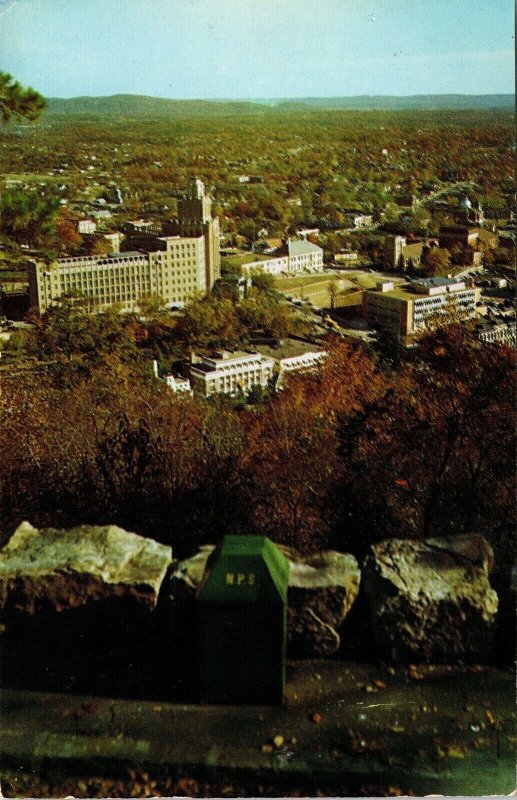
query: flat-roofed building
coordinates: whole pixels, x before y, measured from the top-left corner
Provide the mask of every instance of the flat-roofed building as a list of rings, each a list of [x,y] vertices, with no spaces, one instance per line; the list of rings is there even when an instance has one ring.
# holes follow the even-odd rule
[[[255,271],[261,271],[273,275],[280,275],[289,272],[289,260],[288,256],[280,256],[276,258],[265,259],[241,265],[243,273],[248,275]]]
[[[515,319],[507,322],[492,323],[484,321],[479,324],[476,331],[479,339],[484,342],[491,344],[498,343],[509,345],[515,347],[517,344],[517,329]]]
[[[452,310],[463,318],[475,316],[477,303],[480,297],[480,290],[471,283],[451,278],[436,277],[416,280],[397,287],[391,282],[379,283],[376,289],[365,291],[363,295],[363,308],[366,319],[372,326],[387,330],[399,337],[405,339],[427,328],[431,318],[436,319]]]
[[[153,369],[155,377],[165,382],[170,390],[177,394],[191,394],[192,392],[190,381],[186,378],[172,374],[173,373],[166,374],[162,377],[159,373],[158,363],[156,359],[153,362]]]
[[[361,228],[368,227],[372,226],[373,222],[373,215],[364,213],[360,211],[351,210],[345,212],[345,222],[347,226],[355,228]]]
[[[124,245],[128,252],[114,253],[104,256],[88,256],[61,258],[50,264],[34,260],[29,267],[30,302],[43,312],[65,294],[76,292],[87,297],[92,310],[103,310],[116,303],[124,311],[135,311],[143,297],[154,295],[161,297],[167,305],[183,305],[197,293],[209,291],[219,276],[219,221],[211,218],[211,199],[204,194],[204,187],[201,181],[195,180],[190,190],[189,197],[180,202],[179,220],[164,232],[169,235],[156,235],[154,224],[138,220],[128,223],[126,230],[133,232]],[[117,246],[113,238],[111,246]]]
[[[232,395],[242,392],[246,393],[256,386],[266,387],[274,374],[275,363],[273,359],[266,357],[259,353],[223,351],[212,356],[193,357],[190,367],[190,382],[193,389],[207,397],[217,393]]]
[[[286,376],[294,372],[310,372],[318,369],[327,356],[327,351],[311,342],[288,338],[280,342],[277,346],[259,345],[256,350],[263,355],[274,360],[277,374],[276,389],[281,388]]]
[[[79,234],[83,234],[90,235],[96,232],[97,225],[95,221],[90,219],[83,219],[78,221],[77,227]]]
[[[168,305],[183,304],[197,293],[207,291],[206,281],[204,237],[162,237],[157,239],[157,250],[153,252],[132,251],[99,256],[87,256],[63,258],[50,264],[34,261],[29,265],[29,285],[31,306],[37,306],[42,313],[65,294],[76,293],[85,297],[89,302],[92,311],[102,311],[116,303],[122,311],[136,311],[142,298],[157,294]]]

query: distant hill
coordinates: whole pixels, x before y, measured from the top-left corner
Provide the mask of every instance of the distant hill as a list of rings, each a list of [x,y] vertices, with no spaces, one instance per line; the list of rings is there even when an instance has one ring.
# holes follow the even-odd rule
[[[206,116],[210,115],[264,113],[264,106],[250,101],[179,100],[124,94],[110,96],[96,97],[76,97],[68,99],[56,98],[47,98],[47,108],[44,114],[75,115],[95,116],[100,115],[112,115],[132,117],[195,116]]]
[[[267,99],[254,100],[255,102],[274,107],[281,108],[292,105],[328,110],[335,109],[366,110],[435,110],[456,109],[460,110],[483,109],[504,109],[513,110],[515,106],[515,94],[472,95],[456,94],[446,94],[444,95],[415,95],[411,96],[363,95],[347,97],[333,97],[327,98],[319,97],[297,98]]]
[[[515,106],[515,96],[510,94],[486,95],[456,95],[372,96],[365,95],[350,97],[318,98],[302,98],[235,100],[178,100],[126,94],[103,97],[77,97],[68,99],[48,98],[46,114],[74,116],[78,115],[93,116],[115,115],[126,117],[217,116],[223,115],[264,114],[274,112],[339,110],[452,110],[496,109],[513,110]]]

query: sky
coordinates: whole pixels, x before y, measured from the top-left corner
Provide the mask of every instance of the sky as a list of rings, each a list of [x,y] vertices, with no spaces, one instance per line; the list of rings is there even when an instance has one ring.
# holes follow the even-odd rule
[[[514,91],[514,0],[305,0],[0,0],[0,68],[48,97],[97,96],[125,93],[175,98],[262,98],[463,93],[468,94],[510,93]]]

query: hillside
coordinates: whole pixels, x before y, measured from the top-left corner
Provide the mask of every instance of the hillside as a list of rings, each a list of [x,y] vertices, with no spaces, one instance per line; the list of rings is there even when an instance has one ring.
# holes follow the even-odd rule
[[[396,96],[379,96],[362,95],[347,97],[339,97],[325,98],[321,97],[297,98],[289,98],[274,100],[256,100],[272,107],[284,107],[291,104],[323,110],[340,109],[366,110],[371,109],[394,110],[432,110],[455,109],[459,110],[482,109],[505,109],[512,110],[515,105],[515,98],[514,94],[470,95],[456,94],[432,95]]]
[[[97,97],[76,97],[68,99],[56,98],[48,98],[46,114],[71,115],[119,115],[131,117],[196,116],[206,116],[226,114],[239,114],[264,113],[264,107],[252,102],[246,101],[178,100],[137,95],[122,94],[113,96]]]
[[[371,96],[365,95],[352,97],[263,99],[249,100],[178,100],[126,94],[102,97],[49,98],[46,114],[74,116],[79,115],[90,116],[109,115],[132,117],[217,116],[223,115],[264,114],[281,111],[318,111],[338,109],[363,110],[429,110],[452,109],[458,110],[491,109],[514,110],[515,95],[418,95],[405,97],[399,96]]]

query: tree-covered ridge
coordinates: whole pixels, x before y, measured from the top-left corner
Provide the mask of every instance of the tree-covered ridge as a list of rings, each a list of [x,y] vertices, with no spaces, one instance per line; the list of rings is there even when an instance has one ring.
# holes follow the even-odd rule
[[[325,111],[339,109],[354,110],[433,110],[454,109],[458,110],[497,109],[513,110],[516,98],[510,94],[486,95],[463,95],[459,94],[437,95],[389,96],[313,97],[306,98],[222,100],[183,100],[126,94],[103,97],[48,98],[47,114],[88,115],[107,114],[133,116],[214,116],[225,114],[236,116],[248,114],[266,114],[278,111]]]

